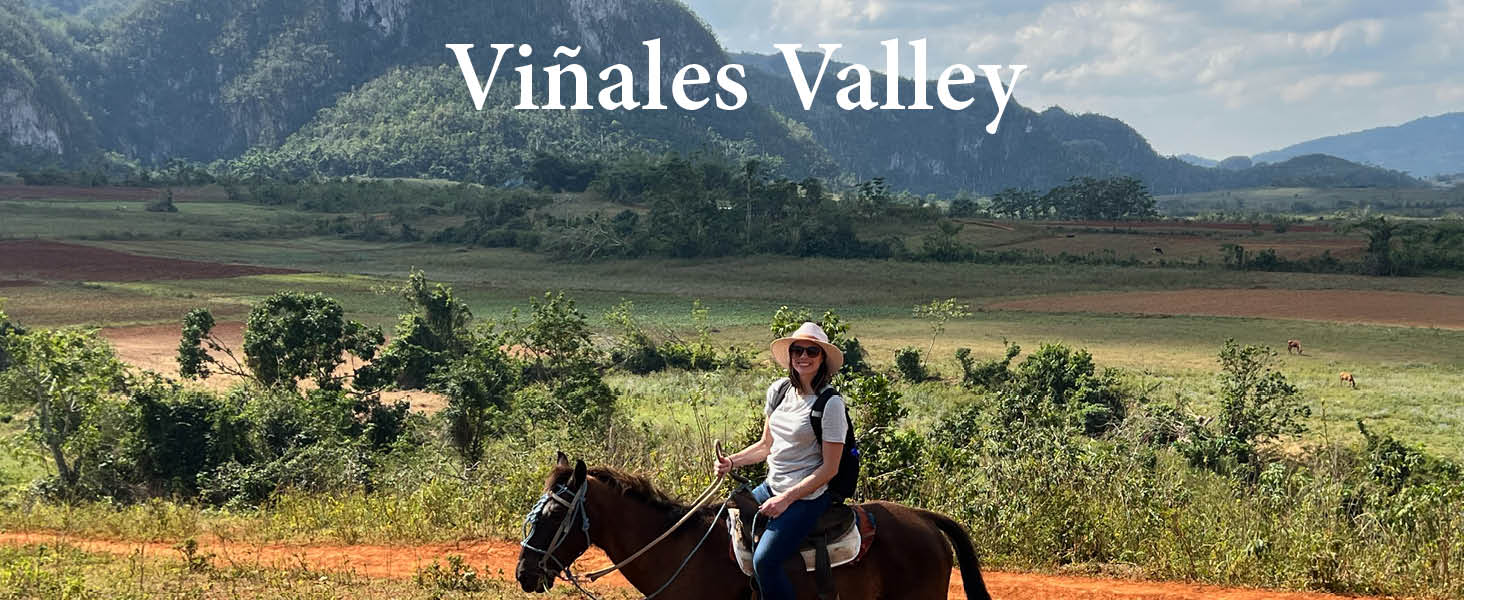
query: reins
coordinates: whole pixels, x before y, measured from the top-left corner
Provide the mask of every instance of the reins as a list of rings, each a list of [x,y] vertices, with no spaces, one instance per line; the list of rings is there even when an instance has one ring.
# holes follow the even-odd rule
[[[547,549],[536,548],[522,541],[523,547],[543,553],[542,565],[549,559],[560,566],[559,574],[587,597],[597,600],[597,596],[582,587],[579,576],[574,576],[569,565],[563,565],[552,554],[572,527],[575,517],[581,516],[583,520],[583,531],[588,537],[589,521],[583,506],[588,485],[586,477],[571,501],[563,499],[555,490],[548,490],[528,517],[528,522],[533,522],[546,501],[551,498],[569,508]],[[627,565],[668,537],[694,516],[726,479],[726,474],[720,474],[697,498],[685,514],[665,532],[625,559],[609,567],[580,576],[591,583]],[[672,584],[706,541],[729,505],[730,500],[726,499],[700,539],[667,581],[653,593],[644,597],[643,600],[651,600]],[[723,458],[722,444],[715,440],[715,450],[718,457]],[[590,538],[587,545],[593,545]]]
[[[668,537],[694,516],[697,510],[703,506],[713,492],[717,490],[726,478],[721,473],[708,488],[704,490],[694,502],[693,506],[672,526],[665,532],[630,556],[612,566],[592,572],[584,574],[584,578],[591,582],[596,581],[606,575],[625,566],[643,554]]]

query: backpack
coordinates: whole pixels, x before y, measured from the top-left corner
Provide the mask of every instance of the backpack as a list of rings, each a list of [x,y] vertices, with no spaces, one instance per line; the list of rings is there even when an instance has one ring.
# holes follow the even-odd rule
[[[847,429],[846,439],[838,471],[829,484],[826,492],[832,495],[833,503],[837,504],[853,496],[857,485],[860,462],[860,455],[854,435],[855,431],[849,416],[846,403],[845,417]],[[831,397],[839,393],[835,388],[828,386],[816,398],[811,409],[809,419],[820,449],[822,442],[822,419],[824,410]],[[779,405],[791,383],[788,378],[778,389],[777,402],[773,409]]]

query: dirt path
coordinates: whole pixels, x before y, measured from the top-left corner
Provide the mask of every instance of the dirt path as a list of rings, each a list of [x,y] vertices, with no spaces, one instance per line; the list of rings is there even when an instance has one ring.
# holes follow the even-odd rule
[[[1325,290],[1215,289],[1191,290],[1055,295],[994,303],[986,306],[987,310],[1013,310],[1047,312],[1084,312],[1255,317],[1412,326],[1463,330],[1463,296],[1383,291]]]
[[[419,569],[448,555],[459,555],[479,572],[509,582],[519,555],[518,544],[502,541],[477,541],[405,546],[258,544],[213,540],[201,541],[200,552],[213,554],[213,560],[220,566],[250,566],[344,572],[375,578],[406,578]],[[986,571],[984,577],[992,597],[1016,600],[1199,600],[1333,600],[1347,597],[1328,594],[1241,589],[1182,583]],[[93,539],[54,533],[0,532],[0,544],[15,546],[48,543],[66,543],[86,551],[123,555],[141,552],[144,556],[162,559],[182,559],[182,554],[167,543]],[[609,566],[607,558],[596,549],[591,549],[579,560],[580,572]],[[958,572],[952,574],[949,599],[962,600],[964,596]],[[617,573],[604,577],[596,586],[628,587],[628,583]]]

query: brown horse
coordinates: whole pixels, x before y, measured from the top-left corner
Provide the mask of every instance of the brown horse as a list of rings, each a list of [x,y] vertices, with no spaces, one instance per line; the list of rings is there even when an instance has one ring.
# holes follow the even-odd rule
[[[1341,384],[1346,382],[1350,385],[1352,389],[1357,389],[1357,388],[1353,374],[1349,372],[1341,372],[1339,376]]]
[[[1302,347],[1300,341],[1295,339],[1287,340],[1287,350],[1289,355],[1294,349],[1298,355],[1302,354]]]
[[[588,468],[581,459],[569,467],[566,455],[559,453],[558,463],[545,482],[544,495],[528,518],[534,527],[524,542],[515,576],[525,592],[545,592],[591,544],[600,547],[613,562],[622,561],[666,531],[690,509],[662,493],[646,479],[604,467]],[[990,600],[970,538],[962,526],[943,515],[887,502],[873,502],[862,505],[874,516],[879,531],[867,555],[857,562],[833,570],[839,596],[845,600],[946,600],[953,561],[949,541],[956,552],[967,597],[971,600]],[[683,527],[634,561],[620,568],[620,572],[638,590],[662,600],[751,599],[750,578],[742,573],[731,551],[725,519],[715,515],[719,504],[712,503],[696,512]],[[816,598],[818,593],[811,573],[800,573],[792,578],[799,598]]]

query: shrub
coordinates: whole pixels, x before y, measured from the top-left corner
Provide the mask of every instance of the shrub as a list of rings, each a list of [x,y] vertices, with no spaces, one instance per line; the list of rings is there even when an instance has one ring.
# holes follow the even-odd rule
[[[145,206],[145,210],[149,212],[159,212],[174,213],[178,212],[178,208],[174,205],[172,192],[169,188],[157,199],[149,203]]]
[[[861,460],[860,484],[863,497],[910,500],[921,473],[919,469],[925,443],[922,437],[898,425],[910,412],[902,404],[900,395],[883,374],[849,376],[838,382],[837,386],[850,411],[855,430],[853,434],[859,445]]]
[[[356,380],[358,386],[369,389],[392,385],[402,389],[416,389],[426,387],[434,373],[468,351],[472,343],[472,335],[468,330],[472,315],[468,306],[457,299],[447,285],[428,281],[421,270],[413,270],[400,293],[409,311],[400,316],[400,322],[390,343]]]
[[[1124,392],[1120,386],[1118,373],[1110,368],[1097,373],[1091,355],[1085,350],[1074,350],[1062,344],[1045,344],[1018,366],[1016,380],[1021,394],[1037,395],[1052,407],[1066,413],[1070,421],[1088,435],[1097,436],[1123,419],[1125,411]]]
[[[1006,356],[1002,361],[990,360],[978,363],[973,359],[969,348],[958,348],[954,354],[962,369],[962,385],[971,389],[992,392],[1000,390],[1012,377],[1009,367],[1010,363],[1020,353],[1020,346],[1004,341],[1006,348]]]
[[[1275,367],[1277,363],[1274,350],[1266,346],[1242,346],[1229,339],[1220,351],[1219,412],[1211,425],[1193,423],[1185,440],[1177,442],[1176,447],[1192,464],[1243,477],[1251,477],[1264,466],[1263,446],[1284,436],[1301,434],[1306,429],[1304,420],[1310,416],[1310,408],[1302,402],[1298,392]]]
[[[477,346],[476,350],[451,363],[437,374],[438,388],[449,400],[441,415],[446,427],[448,438],[468,467],[477,464],[483,456],[483,446],[486,439],[498,432],[504,419],[512,404],[514,392],[519,387],[521,379],[520,367],[505,352],[504,346],[494,339]]]
[[[246,324],[244,344],[247,365],[257,381],[268,386],[289,386],[304,378],[314,378],[321,387],[332,389],[341,386],[333,374],[346,352],[367,361],[372,359],[377,348],[384,340],[378,329],[372,330],[357,322],[344,320],[342,307],[333,299],[320,293],[284,292],[275,294],[259,303],[252,309]]]
[[[413,583],[420,587],[448,591],[473,592],[481,591],[483,586],[477,572],[458,555],[450,555],[446,557],[447,565],[442,565],[439,561],[434,561],[422,569],[413,574]]]
[[[895,367],[904,380],[915,383],[929,379],[930,375],[923,364],[921,351],[917,348],[908,346],[894,350]]]

